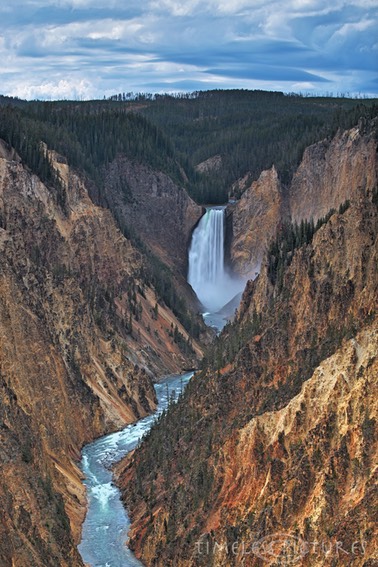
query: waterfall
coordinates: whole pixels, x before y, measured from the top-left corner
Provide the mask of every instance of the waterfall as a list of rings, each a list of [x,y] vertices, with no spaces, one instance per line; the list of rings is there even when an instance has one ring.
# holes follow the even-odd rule
[[[197,291],[200,292],[203,285],[210,283],[214,284],[223,277],[224,267],[224,209],[208,209],[198,225],[193,234],[192,241],[189,253],[189,275],[188,280],[198,295]]]
[[[240,291],[240,282],[230,277],[225,268],[224,261],[225,207],[209,207],[193,233],[189,254],[189,260],[188,281],[206,310],[213,313],[218,311]]]

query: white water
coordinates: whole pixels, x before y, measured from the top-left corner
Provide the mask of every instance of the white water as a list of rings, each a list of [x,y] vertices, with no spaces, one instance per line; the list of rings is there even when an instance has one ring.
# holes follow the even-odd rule
[[[194,373],[190,372],[180,376],[171,377],[160,383],[155,385],[158,402],[157,412],[142,419],[135,424],[129,425],[122,430],[103,437],[84,447],[82,454],[81,468],[85,475],[85,484],[87,489],[88,509],[82,532],[82,540],[78,548],[84,562],[91,567],[142,567],[142,563],[138,561],[126,544],[130,521],[121,500],[118,488],[113,484],[111,466],[135,448],[141,438],[151,427],[159,414],[167,407],[171,394],[175,394],[176,400]]]
[[[208,315],[215,314],[242,290],[244,286],[244,282],[237,278],[231,276],[226,270],[224,260],[224,245],[225,227],[224,223],[225,207],[209,207],[193,233],[189,254],[188,282],[192,287]]]

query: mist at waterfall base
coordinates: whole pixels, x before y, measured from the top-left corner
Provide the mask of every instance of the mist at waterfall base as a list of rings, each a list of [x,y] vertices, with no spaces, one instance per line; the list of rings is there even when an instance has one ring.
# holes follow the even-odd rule
[[[204,308],[204,319],[218,328],[224,326],[227,316],[232,314],[238,303],[238,296],[244,288],[246,281],[229,273],[225,267],[224,256],[224,245],[225,227],[224,223],[225,213],[225,206],[221,207],[208,207],[205,214],[194,231],[189,252],[189,260],[188,281]],[[226,305],[230,303],[230,313],[222,313]],[[235,306],[232,301],[235,297]]]

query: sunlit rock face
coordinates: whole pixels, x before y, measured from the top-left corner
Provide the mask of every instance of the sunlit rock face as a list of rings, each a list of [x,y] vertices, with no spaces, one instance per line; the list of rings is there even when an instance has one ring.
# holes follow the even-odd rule
[[[338,133],[331,141],[322,141],[307,148],[288,188],[282,187],[274,166],[270,170],[262,172],[258,180],[248,186],[247,176],[239,181],[239,188],[245,191],[239,201],[227,208],[228,223],[227,252],[233,269],[238,273],[254,277],[259,270],[262,258],[268,243],[274,236],[281,223],[290,220],[299,223],[303,220],[318,219],[325,216],[332,208],[338,209],[341,204],[350,199],[359,191],[368,191],[373,189],[377,183],[376,144],[372,125],[362,123],[350,130]]]
[[[298,223],[303,219],[318,219],[326,215],[331,208],[337,209],[341,204],[350,199],[359,191],[363,192],[371,190],[377,185],[377,168],[376,141],[374,137],[374,130],[371,126],[361,123],[356,127],[350,130],[338,133],[331,141],[325,141],[311,146],[305,150],[302,161],[293,177],[289,193],[290,214],[293,221]]]
[[[263,171],[258,180],[245,190],[239,201],[234,205],[229,206],[226,213],[229,218],[227,225],[229,232],[227,246],[231,265],[236,272],[249,277],[254,278],[260,269],[262,259],[269,241],[275,234],[283,214],[283,198],[281,194],[281,186],[274,166],[269,170]]]

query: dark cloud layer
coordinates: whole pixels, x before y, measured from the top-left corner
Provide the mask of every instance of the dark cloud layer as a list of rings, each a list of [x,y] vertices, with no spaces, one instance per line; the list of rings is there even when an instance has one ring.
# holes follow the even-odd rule
[[[124,6],[117,0],[108,0],[106,6],[102,0],[15,0],[0,6],[0,55],[2,63],[0,68],[1,92],[27,98],[81,98],[100,97],[122,91],[187,91],[214,88],[251,88],[303,92],[378,95],[377,71],[378,51],[377,24],[378,8],[376,0],[333,0],[332,4],[325,0],[189,0],[185,4],[177,0],[147,0],[143,3],[131,0]]]

